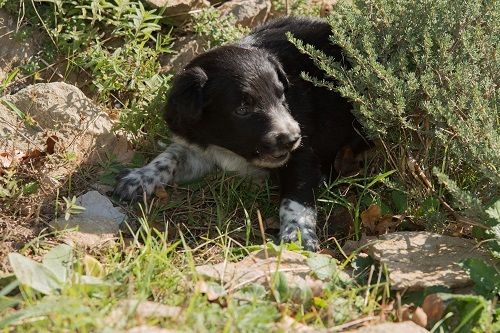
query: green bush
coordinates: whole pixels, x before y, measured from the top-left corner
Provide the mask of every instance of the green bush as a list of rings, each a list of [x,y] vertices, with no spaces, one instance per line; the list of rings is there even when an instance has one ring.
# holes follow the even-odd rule
[[[339,63],[311,47],[291,38],[302,51],[309,54],[330,80],[303,76],[317,84],[336,90],[354,102],[354,112],[372,139],[379,139],[385,149],[388,162],[399,171],[414,199],[422,199],[431,194],[450,204],[452,208],[484,224],[487,217],[484,210],[499,199],[500,187],[500,138],[498,104],[500,25],[500,7],[495,0],[473,1],[436,0],[428,1],[398,0],[354,0],[339,3],[329,19],[332,30],[331,41],[343,48],[345,56],[352,66],[344,69]],[[435,184],[416,182],[420,178],[426,178]]]

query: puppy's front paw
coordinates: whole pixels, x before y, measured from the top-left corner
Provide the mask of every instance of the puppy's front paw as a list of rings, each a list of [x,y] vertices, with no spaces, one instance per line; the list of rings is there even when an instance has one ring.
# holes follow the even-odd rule
[[[117,178],[117,182],[114,193],[122,200],[127,200],[132,201],[142,197],[144,191],[148,197],[154,192],[156,188],[162,186],[161,180],[158,174],[147,167],[124,170]]]
[[[319,241],[316,232],[316,211],[314,208],[305,206],[295,201],[288,199],[283,199],[280,208],[280,239],[286,243],[298,241],[299,237],[299,231],[303,246],[306,250],[315,252],[319,250]]]

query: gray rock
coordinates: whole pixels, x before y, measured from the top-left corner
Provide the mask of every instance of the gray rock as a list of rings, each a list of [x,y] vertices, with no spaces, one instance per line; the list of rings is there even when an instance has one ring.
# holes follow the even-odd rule
[[[174,43],[173,46],[174,53],[160,56],[160,62],[162,65],[162,71],[176,73],[180,71],[191,60],[196,56],[204,52],[206,47],[207,47],[207,43],[205,39],[199,36],[187,36],[178,38]]]
[[[398,232],[380,236],[380,240],[369,245],[369,253],[372,258],[387,265],[391,287],[394,291],[406,289],[415,290],[433,286],[445,286],[451,288],[459,288],[468,285],[471,281],[468,275],[458,264],[463,260],[469,258],[488,258],[487,254],[477,249],[476,243],[472,240],[447,236],[426,232]]]
[[[43,152],[47,149],[47,139],[52,136],[56,138],[55,152],[71,152],[75,154],[77,162],[96,157],[96,149],[113,146],[116,138],[112,132],[112,123],[107,114],[100,109],[77,88],[71,85],[61,82],[42,83],[29,86],[12,95],[4,96],[5,100],[16,106],[22,114],[21,116],[11,109],[0,103],[0,151],[20,151],[24,153],[35,150]]]
[[[165,8],[164,15],[166,17],[174,24],[181,24],[192,16],[192,13],[200,9],[205,8],[210,6],[210,3],[206,0],[145,0],[145,2],[154,8]]]
[[[249,27],[253,27],[265,21],[270,11],[271,7],[271,2],[268,0],[230,0],[230,1],[223,3],[219,8],[221,15],[225,15],[232,14],[235,18],[235,24],[239,24],[243,26]]]
[[[354,330],[346,332],[355,333],[404,333],[424,333],[429,331],[411,321],[405,321],[398,323],[384,323],[371,326],[364,327]]]
[[[55,220],[52,224],[55,228],[60,230],[77,228],[77,230],[66,233],[66,239],[81,246],[88,247],[95,247],[114,240],[120,231],[120,224],[126,219],[126,215],[117,208],[115,208],[110,200],[96,191],[90,191],[81,196],[76,199],[76,205],[84,207],[86,209],[79,214],[74,214],[66,221],[63,216]]]

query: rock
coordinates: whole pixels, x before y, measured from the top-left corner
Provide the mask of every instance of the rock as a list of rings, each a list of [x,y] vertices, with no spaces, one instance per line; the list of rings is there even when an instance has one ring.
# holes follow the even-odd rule
[[[427,232],[398,232],[380,236],[380,242],[371,243],[368,249],[370,257],[387,265],[391,287],[395,290],[401,290],[405,289],[414,290],[435,286],[445,286],[449,288],[456,288],[463,287],[471,283],[469,276],[458,264],[463,260],[469,258],[487,258],[487,255],[476,248],[476,243],[472,240],[435,234]]]
[[[43,39],[34,32],[33,31],[33,36],[24,39],[16,38],[17,26],[17,17],[12,16],[4,9],[0,9],[0,81],[2,81],[14,67],[28,62],[33,55],[38,51],[39,47],[38,43]]]
[[[238,286],[243,282],[248,281],[252,283],[263,284],[267,284],[269,277],[269,272],[276,272],[279,259],[275,253],[270,253],[266,260],[264,250],[251,254],[240,261],[235,263],[230,263],[224,262],[214,265],[204,265],[196,267],[196,271],[203,276],[219,281],[224,282],[227,289],[232,289]],[[290,284],[305,284],[305,279],[311,270],[307,263],[307,258],[299,253],[283,250],[279,264],[279,270],[284,272]]]
[[[165,55],[160,56],[160,62],[162,66],[162,71],[167,72],[171,72],[174,74],[180,71],[190,61],[196,56],[204,52],[207,46],[207,42],[203,37],[197,36],[186,36],[178,38],[173,44],[172,47],[175,53],[171,54]]]
[[[214,265],[209,264],[196,267],[196,272],[202,276],[216,281],[216,285],[205,284],[201,284],[203,293],[211,294],[213,299],[251,284],[257,284],[267,287],[275,273],[279,271],[283,274],[290,288],[299,290],[307,285],[315,295],[320,294],[323,288],[323,282],[334,278],[338,278],[344,281],[349,281],[349,276],[330,263],[334,260],[331,256],[316,254],[309,258],[299,253],[286,250],[282,250],[280,254],[273,250],[269,250],[267,259],[265,251],[260,251],[252,253],[239,262],[224,262]]]
[[[0,104],[0,135],[3,139],[0,143],[0,152],[17,150],[25,152],[32,151],[44,152],[48,154],[57,153],[74,153],[76,162],[96,158],[99,149],[112,146],[115,140],[112,130],[112,123],[107,114],[101,110],[76,87],[62,82],[53,83],[42,83],[29,86],[12,95],[8,95],[3,98],[8,102],[14,104],[22,114],[18,114],[5,105]]]
[[[219,8],[221,15],[225,15],[232,14],[235,19],[235,24],[239,24],[243,26],[249,27],[253,27],[264,22],[268,15],[271,8],[271,4],[269,0],[230,0],[230,1],[223,3]]]
[[[145,2],[154,8],[158,8],[160,9],[165,8],[164,16],[168,18],[173,24],[177,25],[181,24],[191,17],[191,13],[195,12],[197,10],[202,8],[206,8],[210,6],[210,2],[206,0],[145,0]]]
[[[55,220],[52,225],[60,230],[72,228],[77,228],[77,231],[70,231],[65,235],[68,240],[84,247],[95,247],[114,240],[120,231],[120,226],[127,216],[118,209],[115,208],[110,200],[96,191],[90,191],[81,196],[76,199],[76,205],[84,207],[86,209],[79,214],[72,214],[68,220],[61,217]]]
[[[406,321],[398,323],[385,323],[369,326],[346,332],[353,333],[386,333],[390,332],[419,333],[423,333],[428,332],[426,329],[419,326],[411,321]]]

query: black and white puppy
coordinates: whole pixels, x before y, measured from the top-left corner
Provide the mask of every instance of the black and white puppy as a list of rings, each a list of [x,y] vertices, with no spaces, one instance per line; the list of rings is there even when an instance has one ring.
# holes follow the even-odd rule
[[[280,223],[280,238],[285,242],[297,241],[300,235],[304,247],[309,250],[318,250],[319,244],[316,232],[316,214],[314,191],[319,184],[323,173],[330,175],[334,161],[341,148],[347,146],[358,153],[369,147],[358,131],[359,126],[351,113],[352,105],[336,92],[314,86],[301,78],[300,73],[305,72],[322,79],[324,75],[307,56],[300,53],[286,38],[287,32],[321,50],[339,61],[343,61],[341,49],[329,42],[330,27],[324,20],[310,18],[288,17],[272,21],[257,28],[249,35],[232,44],[216,48],[194,58],[174,79],[168,100],[165,118],[175,142],[145,167],[130,170],[119,178],[115,192],[122,198],[131,199],[145,192],[149,195],[157,188],[173,182],[180,183],[199,178],[218,168],[247,175],[256,175],[270,171],[278,173],[281,190]]]

